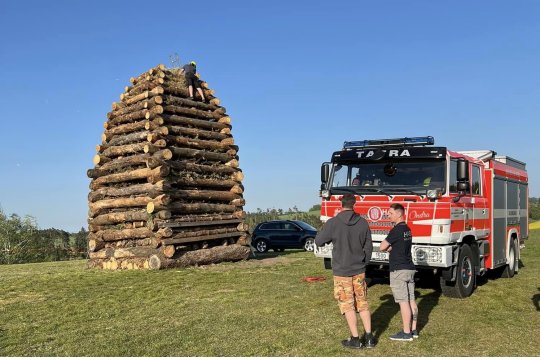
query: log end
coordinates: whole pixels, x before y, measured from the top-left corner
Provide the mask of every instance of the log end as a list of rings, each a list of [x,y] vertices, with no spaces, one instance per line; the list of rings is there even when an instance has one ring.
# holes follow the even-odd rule
[[[241,182],[244,178],[244,174],[242,172],[238,171],[239,172],[236,172],[231,175],[233,180],[239,182]]]
[[[229,161],[224,165],[234,168],[238,168],[239,167],[239,163],[238,160],[234,159],[233,159]]]
[[[157,270],[161,269],[162,265],[162,263],[160,257],[157,255],[155,254],[151,256],[148,261],[148,268],[151,270]]]
[[[94,239],[90,239],[88,242],[88,248],[90,252],[94,252],[99,250],[104,247],[104,243],[105,242]]]
[[[161,210],[163,211],[158,211],[156,214],[156,218],[164,220],[170,219],[172,216],[172,212],[167,210]]]
[[[174,245],[168,245],[163,248],[163,252],[164,256],[168,258],[172,258],[174,255],[176,251],[176,250]]]
[[[231,124],[231,118],[229,116],[225,116],[221,118],[217,121],[220,123],[225,124]]]
[[[222,140],[221,139],[221,144],[224,145],[234,145],[234,138],[230,137],[232,138],[226,138]]]

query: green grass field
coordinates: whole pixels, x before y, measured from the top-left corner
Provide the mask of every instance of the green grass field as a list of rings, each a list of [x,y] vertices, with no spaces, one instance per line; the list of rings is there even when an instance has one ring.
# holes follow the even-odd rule
[[[426,283],[417,288],[419,310],[420,339],[408,343],[389,341],[388,336],[401,328],[397,305],[391,300],[390,289],[386,281],[379,281],[369,289],[374,331],[380,340],[379,345],[371,351],[351,351],[341,348],[339,341],[348,336],[348,331],[332,297],[332,284],[330,272],[323,269],[321,260],[308,253],[293,251],[277,254],[269,253],[251,261],[179,270],[157,271],[128,271],[110,272],[87,270],[83,261],[0,266],[0,356],[345,356],[367,354],[374,356],[398,355],[411,356],[462,356],[471,355],[494,356],[537,356],[540,338],[540,313],[537,309],[540,292],[540,230],[534,230],[522,253],[523,268],[513,279],[483,279],[472,297],[462,300],[448,299]],[[315,283],[302,282],[304,276],[325,276],[327,281]]]
[[[529,229],[531,230],[535,230],[540,229],[540,221],[536,221],[534,222],[529,224]]]

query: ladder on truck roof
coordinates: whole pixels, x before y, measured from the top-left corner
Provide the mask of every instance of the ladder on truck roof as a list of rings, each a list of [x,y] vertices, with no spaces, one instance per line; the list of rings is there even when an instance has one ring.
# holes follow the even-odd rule
[[[480,160],[484,162],[489,162],[487,161],[494,160],[500,162],[512,167],[524,170],[526,165],[524,162],[515,159],[508,156],[497,155],[496,151],[490,150],[478,150],[476,151],[459,151],[458,153],[472,157]]]

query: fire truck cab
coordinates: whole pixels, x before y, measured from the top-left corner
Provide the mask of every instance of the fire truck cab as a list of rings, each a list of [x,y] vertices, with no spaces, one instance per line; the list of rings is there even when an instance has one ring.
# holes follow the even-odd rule
[[[388,253],[379,251],[379,246],[393,226],[386,215],[391,203],[400,203],[406,208],[406,222],[412,230],[413,237],[412,256],[417,269],[431,269],[439,278],[443,294],[452,297],[463,298],[472,294],[476,284],[476,277],[492,269],[500,269],[502,277],[513,277],[519,268],[520,242],[528,237],[528,178],[524,163],[507,156],[501,156],[490,150],[454,152],[444,147],[434,146],[434,137],[429,136],[405,138],[356,141],[345,142],[342,149],[333,153],[330,162],[323,163],[321,170],[321,219],[323,223],[341,211],[340,197],[346,193],[354,193],[357,199],[355,211],[367,220],[371,229],[374,248],[369,268],[387,269]],[[316,256],[325,258],[325,267],[330,267],[332,244],[315,249]]]

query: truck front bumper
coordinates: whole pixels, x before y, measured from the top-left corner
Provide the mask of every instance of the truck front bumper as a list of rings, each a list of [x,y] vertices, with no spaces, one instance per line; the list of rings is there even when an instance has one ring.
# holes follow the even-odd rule
[[[455,265],[454,252],[454,246],[448,245],[443,246],[429,245],[412,245],[411,251],[414,264],[418,266],[435,267],[439,267],[446,268]],[[380,242],[373,242],[373,251],[370,263],[375,264],[387,264],[388,262],[389,253],[379,251]],[[332,258],[332,244],[328,244],[322,247],[315,247],[314,252],[315,256],[325,258]]]

